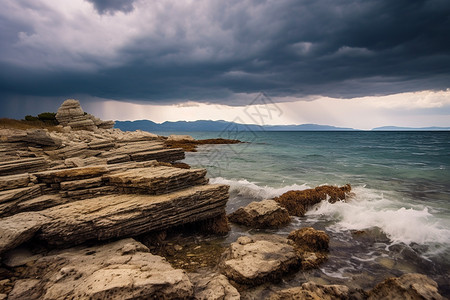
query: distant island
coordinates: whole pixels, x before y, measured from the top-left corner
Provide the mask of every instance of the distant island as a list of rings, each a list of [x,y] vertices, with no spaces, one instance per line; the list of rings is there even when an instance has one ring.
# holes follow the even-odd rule
[[[183,132],[207,131],[211,132],[219,131],[353,131],[357,129],[350,128],[338,127],[326,125],[309,124],[295,125],[266,125],[262,126],[254,124],[243,124],[221,120],[217,121],[206,120],[190,121],[183,121],[156,123],[149,120],[139,120],[135,121],[116,121],[115,128],[118,128],[124,131],[129,131],[140,130],[152,132],[170,132],[168,131]]]
[[[233,131],[362,131],[357,129],[343,127],[339,127],[327,125],[310,124],[292,125],[269,125],[243,124],[221,120],[217,121],[206,120],[190,121],[183,121],[156,123],[149,120],[138,120],[134,121],[116,121],[115,128],[118,128],[124,131],[129,131],[140,130],[152,132],[195,132],[206,131],[210,132]],[[446,131],[450,130],[450,127],[426,127],[418,128],[389,126],[385,126],[381,127],[372,128],[372,131]]]
[[[407,127],[387,126],[382,126],[384,127],[379,127],[371,129],[374,131],[446,131],[450,130],[450,127],[434,127],[436,126],[430,127],[423,127],[417,128]]]

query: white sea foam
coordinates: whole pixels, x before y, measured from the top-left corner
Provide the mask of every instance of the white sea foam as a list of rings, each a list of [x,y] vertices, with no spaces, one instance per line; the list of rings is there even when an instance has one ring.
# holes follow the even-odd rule
[[[362,187],[357,187],[353,189],[356,196],[351,201],[345,202],[340,202],[333,204],[323,201],[311,210],[307,212],[306,216],[321,215],[326,215],[331,217],[337,221],[330,229],[339,230],[360,230],[377,227],[381,229],[391,240],[394,243],[401,243],[409,244],[413,243],[424,244],[450,244],[450,230],[438,219],[430,213],[427,207],[410,206],[405,203],[402,205],[393,200],[387,199],[381,193]]]
[[[280,188],[276,188],[267,186],[260,186],[255,183],[249,181],[245,179],[237,180],[231,180],[220,177],[210,178],[210,183],[217,184],[226,184],[230,186],[230,193],[236,193],[236,194],[244,197],[253,198],[256,200],[270,199],[279,196],[284,193],[291,190],[304,190],[310,188],[310,187],[304,184],[302,185],[295,184],[286,186]]]
[[[431,213],[434,209],[422,206],[408,204],[390,194],[386,196],[380,191],[370,189],[362,186],[352,188],[356,196],[347,202],[339,202],[332,204],[324,200],[307,212],[308,219],[313,219],[322,215],[327,216],[335,223],[328,228],[336,231],[349,230],[363,230],[378,227],[389,237],[392,243],[446,244],[446,248],[450,246],[450,227],[445,225],[445,220],[439,219]],[[277,188],[266,186],[262,186],[244,179],[238,180],[231,180],[218,177],[210,179],[210,183],[230,185],[230,192],[243,197],[258,200],[274,198],[290,190],[302,190],[311,188],[305,184],[300,185],[295,184]]]

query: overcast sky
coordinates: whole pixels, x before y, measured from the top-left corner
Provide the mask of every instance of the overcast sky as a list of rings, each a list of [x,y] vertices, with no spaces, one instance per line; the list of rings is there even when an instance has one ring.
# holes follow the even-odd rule
[[[217,119],[233,120],[262,91],[280,108],[280,114],[267,121],[273,124],[291,124],[314,123],[362,128],[386,125],[411,126],[450,126],[450,0],[284,0],[262,1],[237,0],[215,1],[200,0],[192,1],[170,0],[152,1],[130,0],[1,0],[0,23],[0,117],[21,117],[46,111],[55,111],[65,98],[78,98],[85,110],[107,119],[150,119],[155,121],[176,120]]]

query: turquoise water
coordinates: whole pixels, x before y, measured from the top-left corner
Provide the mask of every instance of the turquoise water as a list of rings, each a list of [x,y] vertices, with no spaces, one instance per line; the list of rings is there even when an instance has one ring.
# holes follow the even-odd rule
[[[233,138],[248,142],[234,145],[202,145],[197,153],[187,153],[186,162],[194,166],[207,168],[211,183],[224,183],[230,185],[231,196],[227,209],[230,212],[247,203],[277,196],[289,190],[309,188],[324,184],[339,185],[351,183],[355,197],[346,203],[329,204],[325,201],[319,204],[304,217],[295,219],[291,225],[275,232],[285,234],[298,227],[311,226],[325,230],[332,238],[330,257],[317,276],[336,282],[353,278],[363,270],[376,280],[385,278],[386,274],[397,275],[414,271],[427,274],[439,282],[446,295],[449,291],[450,247],[450,132],[228,132],[224,133],[210,132],[187,133],[198,139],[218,137]],[[233,226],[233,230],[226,241],[232,242],[240,235],[253,233],[250,229]],[[351,233],[357,230],[365,230],[368,234],[360,238]]]

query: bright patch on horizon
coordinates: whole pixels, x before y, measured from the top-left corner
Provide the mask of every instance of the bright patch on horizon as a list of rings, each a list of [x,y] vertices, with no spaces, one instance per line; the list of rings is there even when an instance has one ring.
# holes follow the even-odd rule
[[[439,126],[450,127],[450,88],[445,91],[426,91],[398,94],[376,97],[365,97],[349,99],[340,99],[325,97],[302,99],[290,97],[280,98],[272,98],[280,112],[265,119],[265,125],[286,125],[310,123],[360,129],[370,129],[381,126],[401,126],[416,127]],[[136,120],[147,119],[159,123],[170,121],[222,120],[250,124],[255,124],[255,120],[245,113],[246,109],[253,109],[263,111],[267,108],[261,105],[247,106],[233,106],[201,103],[193,101],[170,105],[162,105],[122,102],[111,100],[97,99],[98,100],[84,104],[85,110],[99,115],[102,119],[125,120]],[[242,95],[249,99],[253,99],[257,94]]]

